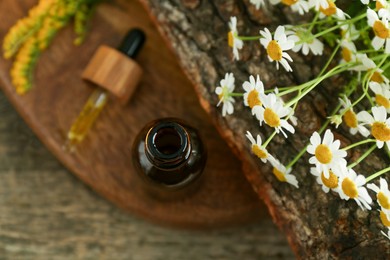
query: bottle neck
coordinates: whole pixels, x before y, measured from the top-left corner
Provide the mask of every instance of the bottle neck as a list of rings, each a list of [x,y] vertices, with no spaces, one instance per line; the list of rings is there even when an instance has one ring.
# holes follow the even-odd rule
[[[163,122],[152,127],[148,132],[145,139],[145,149],[146,155],[150,162],[156,167],[167,170],[176,169],[186,162],[190,155],[191,149],[190,137],[186,130],[179,124],[175,122]]]

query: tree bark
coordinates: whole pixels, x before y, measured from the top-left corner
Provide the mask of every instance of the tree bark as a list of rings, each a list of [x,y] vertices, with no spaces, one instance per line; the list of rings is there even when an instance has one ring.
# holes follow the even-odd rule
[[[345,201],[331,193],[325,194],[310,173],[310,166],[306,155],[294,166],[293,171],[299,182],[299,189],[277,181],[269,166],[262,163],[251,154],[250,145],[244,134],[248,130],[254,134],[261,133],[263,140],[272,133],[271,129],[259,126],[257,121],[252,117],[248,108],[244,107],[241,99],[236,99],[234,115],[221,117],[221,109],[216,107],[219,98],[213,93],[226,72],[233,72],[236,78],[236,91],[241,92],[240,84],[247,80],[249,76],[259,74],[267,89],[300,84],[314,78],[318,74],[326,60],[324,57],[302,56],[292,53],[294,73],[287,73],[282,69],[276,71],[275,64],[269,63],[265,53],[257,41],[247,42],[240,53],[241,60],[233,63],[231,50],[227,43],[228,23],[230,16],[237,16],[240,35],[257,35],[259,30],[266,26],[273,30],[280,24],[293,24],[299,18],[290,12],[288,8],[268,5],[265,9],[258,10],[246,0],[169,0],[163,1],[141,0],[157,22],[159,29],[177,56],[184,71],[193,83],[203,107],[214,121],[221,134],[244,163],[244,173],[260,197],[266,203],[274,221],[286,235],[292,248],[299,258],[331,259],[336,258],[388,258],[390,254],[390,242],[379,232],[386,229],[379,220],[378,207],[374,201],[372,211],[362,211],[353,200]],[[288,162],[307,144],[311,134],[319,129],[338,101],[337,95],[348,81],[343,77],[335,77],[324,82],[300,102],[296,111],[298,122],[295,133],[286,139],[277,135],[267,148],[284,163]],[[354,169],[366,175],[389,165],[389,159],[382,150],[376,152]],[[331,129],[344,147],[359,139],[348,134],[347,128]],[[360,149],[355,149],[347,155],[350,162],[355,160],[368,148],[364,146]],[[328,56],[332,49],[328,46],[326,52]]]

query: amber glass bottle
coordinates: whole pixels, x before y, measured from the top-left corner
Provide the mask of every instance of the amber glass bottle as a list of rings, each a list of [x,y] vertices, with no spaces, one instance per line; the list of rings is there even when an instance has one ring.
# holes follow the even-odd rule
[[[191,194],[198,188],[203,170],[206,162],[206,151],[197,131],[182,121],[174,118],[167,118],[154,121],[146,125],[137,137],[133,146],[133,156],[134,162],[146,191],[150,194],[162,198],[176,198]]]

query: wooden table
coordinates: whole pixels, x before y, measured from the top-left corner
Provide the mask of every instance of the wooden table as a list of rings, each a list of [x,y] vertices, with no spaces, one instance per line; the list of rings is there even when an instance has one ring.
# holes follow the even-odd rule
[[[132,216],[115,207],[94,193],[63,167],[41,144],[13,109],[2,93],[0,93],[0,249],[0,259],[146,259],[260,259],[264,258],[291,259],[293,255],[285,239],[269,218],[248,226],[211,231],[192,231],[174,230],[154,225]]]

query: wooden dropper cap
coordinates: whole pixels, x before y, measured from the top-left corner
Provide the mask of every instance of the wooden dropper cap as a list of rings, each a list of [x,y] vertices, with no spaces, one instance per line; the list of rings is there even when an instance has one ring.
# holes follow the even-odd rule
[[[126,36],[120,46],[117,50],[107,46],[103,45],[99,47],[83,72],[82,78],[95,84],[105,89],[116,97],[123,104],[127,103],[127,102],[134,92],[142,76],[142,68],[133,60],[141,49],[145,41],[145,34],[139,29],[132,29]]]

